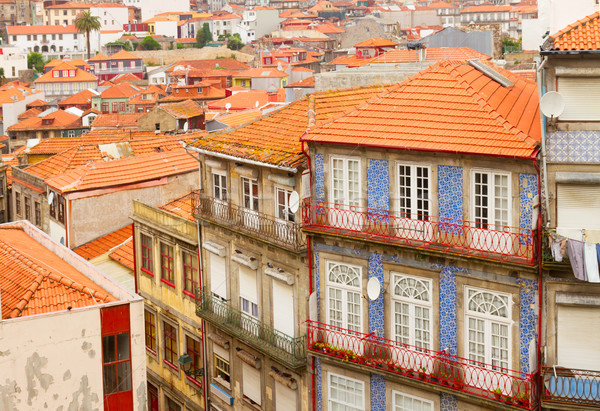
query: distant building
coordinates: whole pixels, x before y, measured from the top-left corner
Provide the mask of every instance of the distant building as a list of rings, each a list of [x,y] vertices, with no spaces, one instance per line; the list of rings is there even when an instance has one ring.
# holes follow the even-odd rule
[[[88,60],[89,63],[92,67],[91,72],[98,77],[100,81],[110,80],[120,74],[126,73],[130,73],[136,76],[137,78],[142,79],[145,71],[145,67],[142,62],[142,59],[135,55],[125,50],[122,50],[110,56],[106,56],[100,53]]]
[[[27,55],[21,51],[18,47],[12,46],[14,47],[1,46],[2,53],[0,55],[0,68],[4,69],[4,74],[6,79],[18,79],[20,72],[28,69],[27,62]]]
[[[6,28],[7,36],[6,40],[9,44],[19,48],[25,54],[33,52],[67,54],[74,53],[83,53],[86,49],[86,41],[85,34],[78,32],[76,28],[72,25],[65,25],[60,24],[56,25],[18,26],[10,26]],[[92,53],[96,50],[93,40],[91,43]]]
[[[73,65],[67,62],[64,62],[54,67],[34,81],[34,87],[45,92],[46,98],[62,99],[73,95],[87,89],[97,89],[98,85],[98,80],[96,76]]]

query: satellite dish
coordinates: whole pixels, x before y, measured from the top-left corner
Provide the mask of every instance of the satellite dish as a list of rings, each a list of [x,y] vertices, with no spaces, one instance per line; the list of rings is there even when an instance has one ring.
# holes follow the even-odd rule
[[[50,192],[48,196],[48,197],[47,201],[50,206],[53,202],[54,198],[54,192]]]
[[[312,293],[311,293],[309,297],[309,319],[310,319],[314,321],[318,321],[318,312],[317,299],[317,295],[316,291]]]
[[[563,96],[559,93],[554,91],[550,91],[543,95],[540,101],[540,109],[545,116],[551,118],[556,118],[560,116],[563,112],[565,107],[565,102]]]
[[[184,123],[183,130],[187,132],[189,128],[189,121],[187,121]]]
[[[289,212],[294,213],[298,210],[299,206],[299,202],[300,198],[298,192],[294,191],[290,194],[289,201]]]
[[[377,299],[380,295],[381,290],[381,286],[380,281],[375,277],[373,277],[368,280],[367,287],[367,294],[370,300],[373,301]]]

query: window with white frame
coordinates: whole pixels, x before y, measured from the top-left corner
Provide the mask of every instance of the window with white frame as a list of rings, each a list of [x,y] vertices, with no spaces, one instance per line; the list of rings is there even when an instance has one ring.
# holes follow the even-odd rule
[[[219,171],[213,171],[212,175],[213,185],[213,197],[218,200],[227,201],[228,199],[228,191],[226,173]]]
[[[396,391],[392,391],[393,404],[392,406],[393,411],[433,411],[434,407],[432,401],[411,395],[406,394]]]
[[[257,271],[244,266],[240,264],[239,271],[239,283],[240,307],[241,311],[253,317],[258,318],[259,314],[257,278]]]
[[[331,159],[332,177],[332,202],[341,205],[358,206],[360,201],[360,160],[351,158],[334,157]]]
[[[225,257],[208,252],[210,279],[210,286],[212,295],[222,300],[227,300],[227,284],[226,261]]]
[[[327,262],[327,297],[328,301],[327,310],[327,314],[328,324],[339,327],[358,332],[362,331],[362,303],[361,298],[362,276],[362,269],[357,266],[333,262]]]
[[[510,328],[511,322],[510,316],[511,306],[511,295],[472,288],[466,288],[466,319],[465,323],[467,328],[466,338],[468,359],[491,365],[492,369],[501,368],[509,368],[511,352]]]
[[[276,214],[277,218],[287,221],[294,222],[295,220],[295,215],[291,212],[289,208],[290,204],[290,197],[292,192],[288,190],[279,187],[275,187],[275,198]]]
[[[428,220],[431,212],[430,188],[431,184],[430,178],[431,174],[429,166],[423,166],[404,164],[398,164],[398,210],[401,217],[419,220]]]
[[[361,381],[330,373],[328,375],[328,409],[334,411],[361,411],[365,409],[365,400],[364,383]]]
[[[261,374],[259,370],[252,366],[242,361],[242,378],[243,376],[242,386],[244,399],[249,401],[253,404],[261,406]]]
[[[477,228],[489,229],[501,231],[504,230],[504,226],[510,225],[510,175],[507,173],[502,173],[478,171],[472,171],[472,201],[473,215],[475,222]]]
[[[256,179],[252,179],[244,177],[240,180],[242,181],[243,197],[243,206],[247,209],[251,210],[258,211],[259,207],[258,194],[258,183]]]
[[[432,349],[432,280],[401,274],[392,274],[393,284],[393,289],[392,293],[393,303],[393,326],[395,341],[425,349]]]

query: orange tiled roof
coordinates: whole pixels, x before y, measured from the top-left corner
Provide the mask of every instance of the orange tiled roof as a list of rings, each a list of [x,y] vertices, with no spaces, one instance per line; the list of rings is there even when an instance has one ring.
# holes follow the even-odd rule
[[[47,104],[47,102],[43,100],[39,99],[37,99],[27,104],[27,106],[32,107],[45,107]]]
[[[22,228],[15,225],[0,226],[0,273],[0,289],[2,318],[6,319],[53,312],[117,301],[115,298],[57,255],[28,235]]]
[[[225,130],[203,136],[189,143],[191,147],[230,155],[241,158],[249,158],[270,164],[289,167],[297,167],[303,164],[305,160],[301,150],[300,138],[306,131],[309,126],[308,114],[309,108],[309,97],[305,97],[239,128]],[[328,91],[313,94],[310,106],[315,111],[315,121],[317,125],[332,120],[348,110],[363,104],[386,89],[383,85]]]
[[[66,60],[58,59],[54,59],[47,63],[44,67],[44,69],[48,68],[52,68],[57,66],[62,63],[65,62],[74,66],[83,66],[87,68],[90,68],[90,66],[85,60],[81,59],[74,59]]]
[[[315,86],[315,80],[314,76],[312,76],[305,79],[286,85],[285,88],[314,88]]]
[[[195,222],[195,219],[193,215],[194,210],[197,205],[195,202],[195,197],[200,194],[200,190],[196,190],[182,196],[158,207],[163,210],[167,211],[185,219],[190,221]]]
[[[462,60],[478,59],[483,60],[490,60],[491,57],[472,49],[468,47],[449,47],[445,48],[429,48],[425,49],[425,57],[424,61],[434,62],[447,60],[451,60],[455,61]],[[401,49],[394,49],[386,52],[378,56],[368,60],[361,60],[365,64],[403,63],[419,61],[420,52],[415,50]]]
[[[44,180],[47,185],[61,192],[71,192],[113,187],[131,184],[164,178],[170,176],[191,172],[198,169],[198,161],[187,154],[186,150],[180,149],[167,152],[163,152],[150,155],[138,156],[105,162],[92,163],[58,176]]]
[[[60,109],[42,117],[31,117],[9,127],[7,131],[23,131],[41,129],[53,130],[60,129],[58,130],[69,128],[81,128],[81,120],[78,116]],[[44,120],[50,120],[51,124],[44,124]]]
[[[88,60],[88,62],[103,61],[105,61],[109,59],[109,58],[101,53],[99,53],[95,56],[93,57]]]
[[[464,13],[471,13],[494,12],[509,11],[511,10],[511,6],[492,5],[482,5],[478,6],[474,6],[466,7],[461,10],[461,14]]]
[[[218,110],[222,111],[226,110],[226,105],[230,104],[230,110],[240,110],[254,108],[264,106],[268,101],[268,95],[266,90],[249,90],[245,91],[239,92],[228,97],[208,103],[208,108],[211,110]],[[283,91],[277,100],[282,102],[285,101],[285,92]]]
[[[355,44],[354,47],[388,47],[394,47],[398,44],[397,43],[381,38],[372,38]]]
[[[237,127],[255,120],[262,116],[262,110],[258,109],[250,109],[232,113],[223,113],[216,116],[211,119],[215,120],[229,127]]]
[[[134,262],[134,258],[133,241],[131,237],[128,241],[127,239],[122,245],[116,247],[109,255],[109,257],[125,266],[133,271],[135,269]]]
[[[97,81],[97,77],[90,73],[77,67],[65,62],[63,62],[46,73],[34,81],[34,83],[49,83],[66,82],[70,82]],[[68,70],[75,70],[75,77],[53,77],[53,73],[56,69],[56,71]]]
[[[72,250],[83,258],[87,260],[93,259],[106,253],[112,249],[122,244],[127,240],[131,238],[133,234],[133,224],[129,224],[129,225],[80,246]]]
[[[146,113],[114,113],[112,114],[101,114],[97,116],[91,124],[92,128],[97,128],[101,127],[106,128],[137,128],[137,120]]]
[[[177,119],[187,119],[199,116],[203,114],[204,112],[203,108],[191,100],[185,100],[183,101],[174,103],[166,104],[162,104],[159,108],[168,114]]]
[[[130,52],[123,49],[108,57],[107,60],[137,60],[142,58],[140,57],[139,57]]]
[[[114,99],[129,98],[139,93],[141,89],[129,83],[119,83],[121,84],[116,84],[103,91],[99,96],[103,99]]]
[[[165,71],[168,73],[175,70],[176,67],[180,66],[193,68],[203,70],[209,70],[217,68],[220,69],[224,69],[236,71],[243,71],[251,67],[247,64],[232,58],[226,58],[222,59],[215,59],[193,60],[182,60],[177,62]]]
[[[132,73],[122,73],[111,79],[112,83],[117,84],[124,83],[122,82],[140,81],[141,79],[137,76]]]
[[[29,118],[38,116],[42,111],[42,110],[36,107],[32,107],[19,115],[18,118],[19,121]]]
[[[438,9],[441,8],[451,8],[456,7],[451,4],[443,1],[436,1],[438,2],[431,3],[427,6],[430,8]]]
[[[61,106],[65,106],[70,105],[68,106],[82,105],[91,104],[91,100],[93,96],[98,95],[90,90],[86,89],[63,100],[58,104]]]
[[[596,12],[568,26],[557,33],[553,34],[547,39],[542,47],[542,54],[554,53],[563,51],[579,51],[600,50],[600,13]]]
[[[310,131],[305,141],[372,146],[389,148],[530,158],[536,151],[540,140],[540,128],[537,85],[499,68],[490,63],[485,63],[490,67],[513,82],[513,86],[505,87],[466,62],[443,62],[435,64],[397,85],[389,92],[336,120]]]

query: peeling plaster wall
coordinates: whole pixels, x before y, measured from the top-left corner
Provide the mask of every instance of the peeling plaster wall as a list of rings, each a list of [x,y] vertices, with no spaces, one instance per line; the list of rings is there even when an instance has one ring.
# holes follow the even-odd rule
[[[4,411],[37,410],[94,410],[103,408],[100,321],[100,311],[95,308],[8,320],[0,322],[0,340],[2,344],[2,354],[0,354],[0,409]]]

